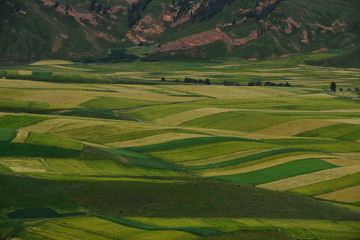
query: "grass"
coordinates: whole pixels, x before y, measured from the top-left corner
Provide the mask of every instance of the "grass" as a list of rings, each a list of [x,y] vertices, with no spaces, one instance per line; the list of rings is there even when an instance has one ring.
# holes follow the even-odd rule
[[[339,178],[359,172],[358,166],[348,166],[346,167],[341,167],[328,169],[320,171],[288,178],[277,181],[263,184],[258,187],[261,187],[278,191],[285,191],[309,185],[327,181],[328,180]]]
[[[109,181],[66,181],[60,180],[56,181],[42,180],[26,177],[6,175],[0,175],[0,181],[2,185],[2,195],[0,202],[3,209],[13,208],[17,209],[37,207],[42,206],[66,212],[78,212],[79,207],[90,210],[92,214],[101,215],[133,216],[141,217],[145,216],[152,217],[175,218],[181,217],[196,218],[200,217],[209,218],[236,218],[240,217],[257,218],[261,217],[286,218],[293,218],[343,220],[353,220],[358,219],[359,215],[351,211],[340,208],[307,198],[296,196],[292,194],[283,193],[245,186],[212,181],[200,181],[160,183]]]
[[[335,124],[337,125],[333,125],[325,127],[324,127],[298,134],[298,136],[307,137],[331,138],[343,140],[348,141],[355,141],[360,139],[360,127],[359,125],[351,124]]]
[[[37,208],[18,209],[14,211],[7,214],[8,217],[12,219],[25,219],[44,218],[56,218],[73,216],[85,214],[83,213],[74,213],[60,214],[52,209],[50,208],[39,207]]]
[[[214,178],[219,180],[242,184],[258,185],[295,176],[309,173],[318,171],[338,167],[326,162],[319,159],[306,159],[278,165],[276,166],[241,174],[220,176],[214,177]]]
[[[187,240],[191,240],[196,236],[185,232],[177,231],[162,230],[158,231],[144,230],[123,225],[96,217],[77,217],[75,218],[68,218],[52,220],[38,225],[36,229],[37,234],[44,235],[51,234],[56,239],[63,237],[71,238],[75,235],[81,239],[123,239],[136,240],[134,239],[143,240],[151,239],[158,240],[178,240],[182,239]],[[22,232],[19,237],[23,236],[28,232]],[[25,231],[33,231],[33,229],[28,229]],[[29,239],[27,236],[21,239]]]
[[[44,239],[40,236],[46,236],[58,239],[75,235],[80,239],[115,239],[119,238],[127,240],[132,240],[136,239],[143,240],[147,239],[162,240],[180,240],[203,239],[226,240],[241,239],[252,240],[273,239],[286,240],[303,238],[308,239],[320,239],[348,240],[356,238],[358,229],[355,222],[348,222],[342,221],[334,222],[325,220],[281,219],[272,219],[262,218],[250,219],[244,218],[240,219],[236,218],[229,219],[217,218],[200,218],[195,219],[185,218],[180,219],[176,218],[164,219],[166,218],[128,218],[103,216],[101,217],[75,217],[59,219],[53,219],[38,223],[22,231],[18,236],[25,240],[32,239]],[[219,234],[211,234],[208,237],[206,231],[219,228],[228,228],[225,234],[217,230]],[[199,231],[194,234],[187,233],[187,230],[192,231]],[[180,229],[178,230],[164,230],[166,229]],[[40,235],[34,235],[30,233],[36,233]]]
[[[222,232],[211,228],[201,227],[164,227],[142,223],[138,221],[133,220],[120,217],[112,216],[100,216],[101,218],[112,221],[113,222],[127,226],[147,230],[152,230],[156,231],[161,230],[169,230],[184,231],[193,234],[201,236],[207,236],[218,235],[222,233]]]
[[[203,239],[212,240],[261,240],[266,239],[287,240],[292,240],[293,238],[284,233],[274,230],[259,230],[254,229],[250,230],[240,230],[235,232],[229,233],[219,236],[213,236]]]
[[[338,140],[322,139],[311,138],[303,139],[293,139],[286,138],[282,139],[270,139],[265,141],[265,142],[291,148],[302,148],[316,151],[331,152],[345,153],[346,152],[356,152],[360,151],[360,144],[355,142],[342,141]]]
[[[65,65],[72,64],[74,63],[70,61],[60,60],[43,60],[39,61],[36,61],[36,62],[29,64],[35,66],[41,65],[39,66],[44,65]]]
[[[165,143],[144,146],[129,148],[128,149],[141,152],[145,152],[166,151],[181,148],[211,144],[216,143],[233,141],[238,142],[261,142],[261,141],[250,139],[243,138],[229,137],[199,137],[201,138],[196,138],[177,140]]]
[[[142,130],[126,133],[114,135],[108,135],[100,136],[97,138],[97,142],[102,143],[116,142],[121,141],[125,141],[143,138],[160,134],[169,133],[179,133],[200,134],[204,134],[198,131],[182,129],[178,128],[168,128],[170,129],[166,129],[146,130]]]
[[[257,142],[246,142],[230,141],[228,142],[224,142],[209,144],[202,145],[190,147],[181,148],[165,151],[150,152],[149,154],[166,160],[172,162],[177,162],[183,164],[190,161],[206,160],[206,159],[218,157],[219,158],[222,156],[235,153],[241,151],[245,151],[253,149],[262,148],[266,148],[270,146],[268,145]]]
[[[5,110],[11,110],[16,112],[20,112],[25,110],[28,111],[39,111],[46,110],[49,106],[49,104],[45,102],[39,102],[27,101],[8,99],[0,99],[0,109]]]
[[[330,192],[349,187],[359,184],[360,174],[360,173],[356,173],[350,175],[318,183],[298,188],[292,189],[288,192],[290,192],[303,195],[312,196],[318,195]]]
[[[3,128],[11,128],[15,129],[28,126],[47,119],[46,117],[31,116],[19,115],[6,115],[1,117],[0,118],[0,127]]]
[[[122,176],[125,180],[127,177],[132,177],[135,181],[135,177],[143,178],[154,179],[163,177],[168,179],[171,177],[175,178],[184,176],[185,175],[178,171],[170,171],[162,169],[157,168],[145,167],[141,167],[138,165],[125,163],[121,163],[120,161],[125,162],[124,160],[109,159],[105,156],[100,155],[99,160],[91,159],[92,160],[69,158],[64,159],[62,158],[45,158],[44,160],[51,168],[56,170],[64,174],[63,179],[70,178],[67,176],[79,177],[86,176],[96,178],[99,180],[104,179],[120,179]],[[48,178],[55,178],[55,176],[48,175]],[[126,181],[130,181],[133,179],[129,178]]]
[[[113,109],[117,110],[122,109],[128,109],[141,107],[145,106],[162,104],[162,102],[156,101],[149,101],[134,99],[125,98],[105,97],[101,97],[96,99],[88,101],[88,102],[81,104],[81,106],[89,108],[98,109]]]
[[[8,167],[2,164],[0,164],[0,172],[3,173],[13,173],[13,171]]]
[[[182,103],[180,104],[176,104],[175,108],[173,104],[157,106],[150,106],[139,109],[137,109],[126,112],[129,116],[144,120],[145,121],[151,121],[156,119],[165,117],[170,115],[179,113],[199,108],[202,107],[193,102],[192,104],[186,103]]]
[[[247,156],[222,162],[211,164],[192,166],[187,166],[184,168],[191,170],[200,170],[207,169],[220,168],[247,162],[258,160],[262,158],[278,155],[286,153],[291,153],[307,151],[303,149],[290,148],[286,148],[288,149],[281,149],[273,150],[262,152]]]
[[[0,128],[0,142],[8,142],[14,139],[16,136],[17,131],[13,129],[7,128]]]
[[[157,158],[138,152],[125,149],[104,149],[104,150],[121,155],[122,156],[128,160],[131,164],[138,166],[153,168],[160,169],[173,170],[177,170],[179,169],[175,166],[169,163]]]
[[[360,185],[355,185],[357,186],[354,186],[342,189],[327,193],[318,195],[317,194],[316,198],[324,199],[332,201],[342,202],[349,203],[357,204],[360,203]]]
[[[52,146],[39,145],[33,144],[19,143],[5,142],[0,145],[0,156],[2,157],[17,156],[40,157],[70,157],[80,153],[80,151],[76,150],[68,149]]]
[[[225,113],[220,113],[192,120],[181,124],[181,126],[194,126],[203,128],[207,128],[229,130],[236,131],[251,132],[265,128],[284,122],[288,121],[295,120],[295,118],[291,116],[283,116],[275,114],[264,113],[252,112],[227,112]]]
[[[61,148],[74,150],[81,151],[84,147],[82,143],[71,140],[65,139],[60,138],[55,136],[42,134],[38,133],[30,133],[25,142],[29,144],[43,145],[48,146],[52,146]]]

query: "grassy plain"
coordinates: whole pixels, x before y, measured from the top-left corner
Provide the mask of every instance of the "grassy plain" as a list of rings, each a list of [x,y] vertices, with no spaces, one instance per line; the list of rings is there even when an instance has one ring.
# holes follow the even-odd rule
[[[32,65],[14,66],[0,66],[0,71],[6,79],[0,79],[0,185],[1,191],[0,206],[0,238],[19,238],[23,240],[64,239],[156,239],[198,240],[227,239],[314,239],[343,240],[358,239],[360,232],[359,226],[358,196],[352,193],[359,187],[360,157],[360,116],[359,93],[355,92],[360,74],[359,69],[341,69],[301,65],[303,59],[318,59],[320,55],[314,54],[305,57],[295,56],[289,58],[261,61],[237,61],[218,63],[187,63],[171,62],[157,63],[85,64],[57,61],[43,61]],[[9,218],[7,214],[18,210],[38,207],[49,208],[61,214],[84,212],[85,216],[62,216],[55,218],[26,219],[16,220]],[[248,81],[289,82],[293,87],[246,86]],[[211,80],[211,85],[187,84],[182,82],[184,77]],[[328,89],[332,80],[344,89],[351,88],[351,92],[332,92]],[[232,81],[241,86],[222,86],[223,81]]]

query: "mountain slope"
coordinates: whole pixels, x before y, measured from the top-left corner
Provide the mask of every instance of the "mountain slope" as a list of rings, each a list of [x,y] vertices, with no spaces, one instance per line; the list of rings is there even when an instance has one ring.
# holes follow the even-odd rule
[[[358,14],[360,3],[355,1],[335,0],[326,1],[322,0],[263,0],[259,1],[249,0],[229,0],[225,1],[215,0],[177,1],[159,0],[118,0],[114,1],[96,0],[71,0],[67,1],[39,0],[1,0],[0,11],[4,13],[0,17],[0,44],[5,47],[0,49],[0,61],[30,61],[49,58],[59,58],[77,60],[95,59],[106,56],[110,49],[127,49],[140,44],[143,54],[139,55],[143,57],[150,54],[150,58],[188,58],[203,59],[225,57],[262,58],[315,51],[321,49],[335,49],[351,47],[359,43],[360,32],[359,28],[360,18]],[[118,62],[124,56],[120,54],[113,58]],[[213,47],[220,47],[219,51]]]

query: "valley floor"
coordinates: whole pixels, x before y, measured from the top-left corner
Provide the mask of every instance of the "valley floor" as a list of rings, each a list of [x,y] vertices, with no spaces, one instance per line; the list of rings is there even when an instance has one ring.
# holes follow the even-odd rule
[[[312,239],[347,240],[360,238],[360,92],[354,90],[359,86],[360,70],[312,67],[299,64],[298,58],[274,61],[207,63],[128,63],[108,65],[64,63],[1,67],[0,94],[0,239],[153,239],[210,239]],[[251,81],[289,83],[292,87],[274,86],[246,86]],[[182,83],[185,77],[197,79],[210,79],[211,85]],[[331,81],[336,82],[338,91],[332,93],[329,89]],[[224,86],[222,81],[233,82],[232,86]],[[313,54],[310,59],[319,58]]]

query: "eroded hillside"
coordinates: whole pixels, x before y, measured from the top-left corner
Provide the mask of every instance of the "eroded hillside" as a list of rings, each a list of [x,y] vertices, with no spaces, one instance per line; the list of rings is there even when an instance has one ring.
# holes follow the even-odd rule
[[[354,1],[334,0],[329,1],[321,0],[263,0],[259,1],[249,0],[242,1],[238,0],[201,0],[189,1],[177,0],[171,1],[149,0],[117,0],[113,1],[97,0],[36,0],[1,0],[0,11],[4,13],[0,17],[0,45],[0,59],[4,61],[30,61],[49,58],[59,58],[75,60],[93,60],[107,56],[110,49],[127,49],[139,45],[147,58],[202,58],[237,57],[254,59],[330,49],[340,49],[357,46],[359,42],[359,29],[360,19],[358,15],[360,4]],[[115,57],[121,62],[122,55]]]

